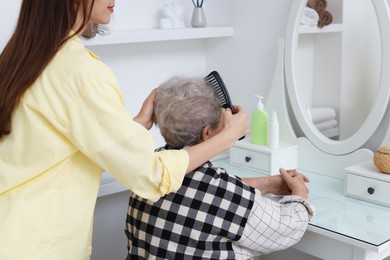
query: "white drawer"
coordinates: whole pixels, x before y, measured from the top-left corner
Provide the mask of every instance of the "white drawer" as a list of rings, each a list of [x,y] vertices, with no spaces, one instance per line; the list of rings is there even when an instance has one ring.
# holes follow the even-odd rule
[[[278,148],[270,148],[267,146],[259,145],[255,145],[251,143],[246,139],[243,140],[238,142],[230,149],[230,163],[235,166],[240,167],[259,172],[264,174],[268,174],[272,175],[279,174],[279,168],[282,167],[286,169],[297,169],[297,146],[292,144],[283,143],[282,142]]]
[[[378,204],[386,206],[390,206],[390,174],[380,173],[377,169],[372,161],[367,161],[345,168],[346,175],[345,180],[345,195]]]
[[[387,206],[390,206],[390,182],[379,180],[348,173],[346,177],[346,195],[348,196],[357,198],[371,202]]]
[[[230,161],[232,165],[238,166],[246,168],[263,173],[269,173],[271,169],[270,168],[270,162],[269,158],[270,158],[268,154],[259,152],[260,151],[254,151],[242,148],[234,147],[233,146],[230,150]]]

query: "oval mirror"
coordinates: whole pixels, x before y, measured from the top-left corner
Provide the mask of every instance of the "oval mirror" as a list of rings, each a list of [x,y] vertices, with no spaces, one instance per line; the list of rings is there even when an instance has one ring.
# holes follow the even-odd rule
[[[293,116],[299,126],[298,136],[305,136],[319,149],[330,154],[339,155],[351,153],[364,145],[375,132],[382,120],[389,101],[390,87],[390,27],[389,9],[387,0],[348,0],[336,1],[344,10],[337,10],[339,16],[328,26],[321,28],[302,25],[302,17],[307,11],[307,0],[295,0],[292,5],[286,34],[285,57],[286,86]]]

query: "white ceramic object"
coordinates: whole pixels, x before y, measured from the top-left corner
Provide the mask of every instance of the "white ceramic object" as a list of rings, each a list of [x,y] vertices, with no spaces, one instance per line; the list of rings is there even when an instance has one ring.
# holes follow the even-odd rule
[[[191,26],[196,28],[201,27],[205,27],[207,24],[207,22],[205,14],[204,9],[199,7],[195,7],[193,11],[191,22]]]

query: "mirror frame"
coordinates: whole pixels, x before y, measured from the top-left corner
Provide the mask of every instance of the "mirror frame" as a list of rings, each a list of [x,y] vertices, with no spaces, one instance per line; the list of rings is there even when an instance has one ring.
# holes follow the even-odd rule
[[[294,0],[291,7],[286,32],[285,59],[285,71],[287,91],[292,110],[299,125],[307,139],[311,142],[319,149],[326,153],[334,155],[342,155],[350,153],[364,146],[373,135],[379,126],[383,118],[389,103],[390,89],[390,14],[387,0],[371,0],[374,6],[378,21],[381,40],[382,56],[382,64],[380,73],[378,90],[375,99],[368,115],[362,126],[350,137],[344,140],[336,141],[325,137],[311,122],[309,118],[306,114],[306,109],[300,104],[297,85],[296,65],[300,20],[307,2],[307,0]]]

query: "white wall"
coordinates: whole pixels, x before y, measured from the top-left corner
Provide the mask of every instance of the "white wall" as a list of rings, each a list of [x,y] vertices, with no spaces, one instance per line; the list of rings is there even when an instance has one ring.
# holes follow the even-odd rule
[[[254,110],[257,100],[253,95],[257,94],[267,97],[272,81],[277,51],[276,40],[285,34],[286,21],[291,3],[291,1],[281,0],[268,1],[264,0],[242,0],[233,2],[234,14],[234,22],[235,33],[233,38],[228,40],[220,40],[218,45],[209,46],[207,54],[208,60],[207,67],[216,69],[220,71],[229,89],[233,102],[242,105],[249,114]]]
[[[17,18],[22,0],[15,0],[11,2],[10,1],[0,0],[0,5],[7,11],[2,11],[0,17],[0,51],[4,48],[10,36],[11,36],[17,21]]]

